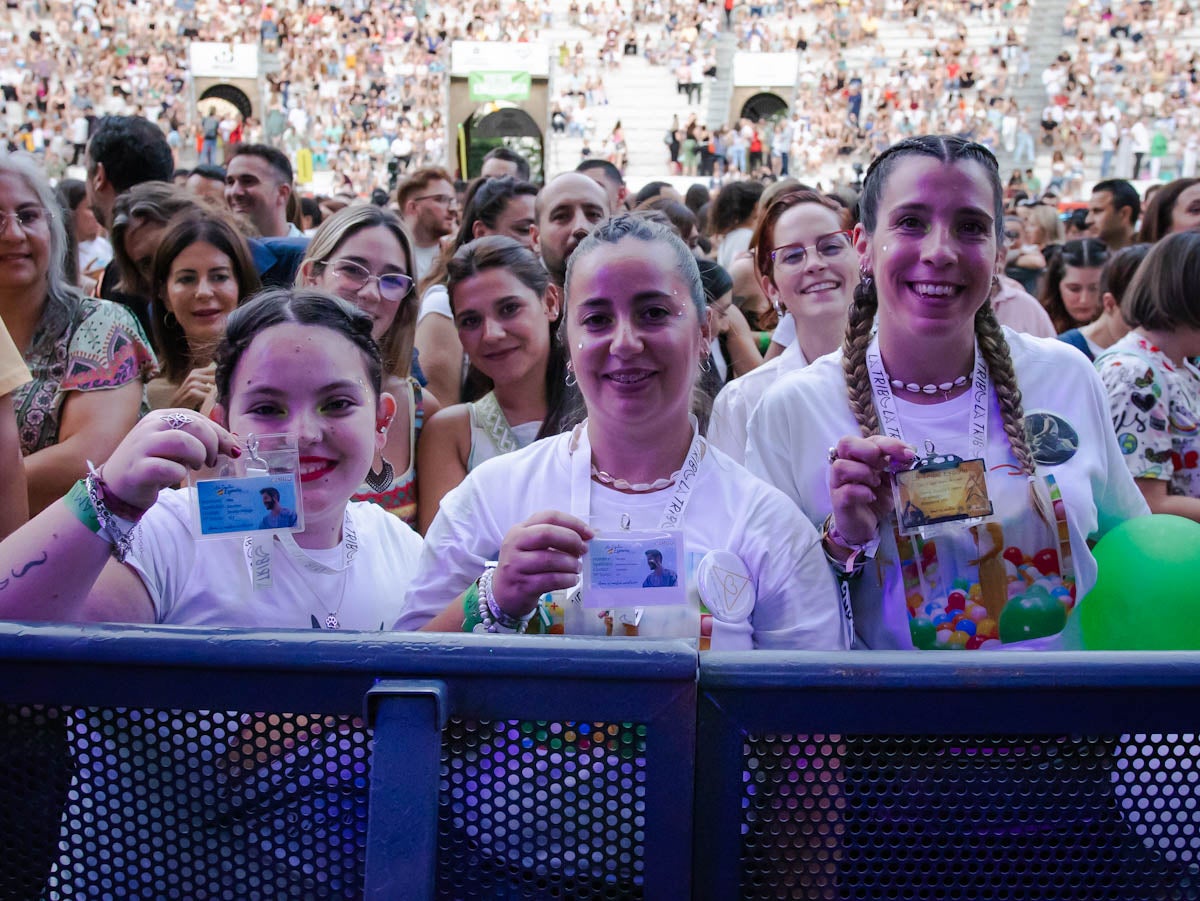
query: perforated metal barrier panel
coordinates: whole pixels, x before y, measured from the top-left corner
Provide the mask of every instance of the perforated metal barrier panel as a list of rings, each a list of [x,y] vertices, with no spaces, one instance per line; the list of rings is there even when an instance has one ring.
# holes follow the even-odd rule
[[[23,804],[1,803],[0,898],[36,898],[43,878],[49,898],[359,898],[363,893],[370,742],[362,723],[353,717],[115,709],[36,709],[8,706],[0,709],[0,732],[38,754],[20,755],[7,740],[0,768],[0,791],[25,799]]]
[[[438,897],[448,899],[538,898],[604,899],[637,899],[643,897],[646,798],[645,727],[637,724],[608,724],[577,722],[475,722],[452,719],[445,731],[438,842]]]
[[[1200,744],[1195,735],[1096,737],[1030,736],[888,737],[749,735],[744,749],[742,875],[739,898],[801,898],[884,899],[992,899],[1002,901],[1200,898]]]

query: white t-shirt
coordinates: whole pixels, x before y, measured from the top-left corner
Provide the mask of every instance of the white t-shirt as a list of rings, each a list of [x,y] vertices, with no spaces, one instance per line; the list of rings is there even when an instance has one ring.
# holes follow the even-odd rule
[[[1096,566],[1087,543],[1127,519],[1150,512],[1126,468],[1110,422],[1107,394],[1086,357],[1060,341],[1025,336],[1005,328],[1028,422],[1034,420],[1041,437],[1033,442],[1039,475],[1053,475],[1062,494],[1075,573],[1077,600],[1081,601],[1096,581]],[[830,510],[827,452],[842,437],[860,433],[849,407],[840,350],[779,381],[764,395],[750,421],[746,467],[792,498],[812,523],[822,523]],[[857,647],[912,649],[906,593],[900,566],[882,564],[868,567],[861,577],[851,582]],[[1015,465],[993,390],[988,422],[987,460],[989,491],[1006,464]],[[920,440],[913,415],[932,417],[953,403],[921,408],[906,403],[899,408],[907,441]],[[1071,615],[1066,634],[1006,645],[1018,649],[1043,649],[1072,644],[1079,617]],[[896,560],[896,547],[891,528],[884,528],[877,561]],[[964,453],[960,449],[934,434],[938,452]],[[965,410],[956,418],[965,436],[968,420]],[[1000,479],[1014,486],[1023,479]]]
[[[793,342],[778,356],[725,385],[715,399],[707,433],[708,441],[738,462],[744,464],[748,425],[751,415],[768,389],[786,374],[809,365],[798,342]]]
[[[771,337],[771,343],[778,344],[785,348],[791,346],[796,340],[796,326],[794,317],[789,313],[785,313],[780,319]]]
[[[433,314],[440,315],[452,320],[453,316],[446,285],[431,285],[422,295],[420,308],[418,316],[418,323],[428,315]]]
[[[440,251],[441,244],[437,243],[427,246],[421,246],[414,243],[413,248],[414,260],[416,269],[415,278],[418,283],[422,280],[432,267],[437,255]]]
[[[411,528],[375,504],[349,503],[351,521],[357,534],[359,552],[351,564],[342,590],[343,574],[315,575],[293,561],[278,541],[272,542],[271,587],[254,590],[240,538],[198,540],[192,517],[192,489],[166,490],[141,520],[133,550],[126,561],[141,578],[151,598],[158,623],[173,625],[312,628],[314,618],[323,625],[326,615],[335,611],[343,629],[374,631],[387,628],[395,620],[421,550],[422,540]],[[342,565],[342,545],[331,549],[306,552],[315,560],[335,569]]]
[[[754,583],[757,600],[746,620],[734,623],[712,622],[712,649],[788,648],[807,649],[843,649],[843,623],[835,588],[816,532],[787,499],[711,446],[704,455],[683,523],[685,550],[691,564],[711,550],[724,549],[736,554],[745,564]],[[418,629],[476,580],[489,560],[495,560],[508,529],[539,511],[553,509],[570,512],[570,433],[539,440],[528,448],[484,462],[442,499],[439,512],[428,532],[416,576],[411,585],[397,629]],[[589,480],[591,521],[598,528],[617,531],[622,515],[628,515],[632,529],[657,529],[669,491],[629,496]],[[638,634],[651,637],[692,637],[664,627],[673,608],[646,608]]]
[[[718,250],[717,262],[728,272],[731,267],[735,257],[748,249],[754,230],[744,227],[733,229],[724,235],[720,243]]]

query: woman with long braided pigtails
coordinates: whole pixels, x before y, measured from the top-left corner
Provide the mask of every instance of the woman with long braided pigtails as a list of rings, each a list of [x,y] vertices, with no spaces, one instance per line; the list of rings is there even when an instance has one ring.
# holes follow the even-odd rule
[[[953,136],[927,136],[902,141],[881,154],[867,172],[854,239],[861,258],[861,283],[853,296],[843,349],[780,381],[767,393],[750,423],[747,466],[792,497],[815,524],[822,526],[826,554],[842,582],[843,603],[855,616],[856,646],[868,648],[984,649],[1019,643],[1024,648],[1071,646],[1073,609],[1094,583],[1096,566],[1087,545],[1118,522],[1148,511],[1126,471],[1107,413],[1104,390],[1090,367],[1052,342],[1001,329],[988,302],[1004,263],[1002,193],[995,159],[986,148]]]

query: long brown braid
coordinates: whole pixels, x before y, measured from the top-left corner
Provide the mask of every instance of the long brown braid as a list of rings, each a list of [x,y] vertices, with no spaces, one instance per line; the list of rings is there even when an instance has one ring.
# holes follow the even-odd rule
[[[891,146],[873,161],[868,170],[860,203],[860,221],[869,235],[874,232],[884,185],[896,163],[906,155],[930,156],[948,164],[971,159],[985,169],[995,204],[995,225],[998,242],[1003,240],[1002,190],[996,159],[986,147],[956,137],[935,135],[907,139]],[[975,333],[997,395],[1004,430],[1020,467],[1025,474],[1033,475],[1037,467],[1026,437],[1021,395],[1012,365],[1010,350],[988,301],[982,306],[975,316]],[[871,338],[872,325],[878,309],[878,297],[870,274],[865,273],[851,304],[843,347],[843,366],[851,410],[865,438],[879,433],[879,424],[866,365],[866,354]]]
[[[847,326],[843,346],[843,370],[845,375],[851,410],[863,436],[868,437],[879,433],[879,423],[866,364],[866,354],[878,305],[878,300],[872,278],[864,275],[854,292],[854,298],[849,310]]]
[[[995,388],[1004,430],[1021,470],[1029,477],[1036,473],[1036,462],[1028,444],[1024,423],[1021,392],[1018,386],[1012,364],[1010,349],[988,300],[975,315],[975,332],[983,358],[987,366],[990,379]]]

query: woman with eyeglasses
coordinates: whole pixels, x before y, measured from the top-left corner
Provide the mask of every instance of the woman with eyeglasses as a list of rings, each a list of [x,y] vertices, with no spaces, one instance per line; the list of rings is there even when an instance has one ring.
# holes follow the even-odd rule
[[[384,391],[397,399],[397,412],[390,425],[387,443],[376,455],[363,486],[353,499],[376,502],[415,528],[417,512],[416,444],[425,419],[439,409],[439,402],[410,375],[417,310],[413,276],[414,257],[411,240],[396,213],[370,204],[353,204],[324,221],[312,238],[298,272],[297,285],[323,288],[360,308],[373,319],[372,336],[379,345],[384,367]]]
[[[716,397],[708,432],[709,441],[739,462],[744,462],[748,423],[759,401],[773,383],[837,348],[845,329],[846,313],[859,280],[858,255],[851,238],[849,212],[831,199],[810,190],[793,190],[776,197],[764,211],[751,240],[759,283],[775,309],[784,308],[793,316],[797,338],[778,356],[726,385]]]
[[[470,186],[465,200],[461,224],[453,242],[445,246],[420,285],[421,301],[415,340],[421,367],[431,391],[447,404],[477,399],[484,391],[473,392],[475,396],[463,396],[466,362],[446,287],[448,262],[459,249],[476,238],[492,235],[504,235],[535,251],[536,247],[532,234],[537,186],[506,175],[501,178],[478,179]]]
[[[215,399],[215,349],[224,335],[227,316],[261,287],[247,244],[231,221],[217,213],[183,214],[169,225],[154,256],[151,280],[155,302],[151,308],[151,323],[162,366],[161,374],[146,387],[151,409],[186,408],[206,413]]]
[[[1050,316],[1059,334],[1095,321],[1103,310],[1100,286],[1101,272],[1110,255],[1106,244],[1094,238],[1082,238],[1065,242],[1058,253],[1052,254],[1048,262],[1044,286],[1040,299]]]
[[[138,420],[144,399],[144,384],[158,364],[141,327],[127,309],[107,301],[84,297],[63,277],[67,243],[55,195],[33,159],[22,154],[0,153],[0,317],[24,358],[33,379],[13,391],[31,514],[35,514],[65,494],[88,470],[88,460],[103,461]]]

